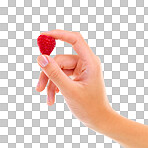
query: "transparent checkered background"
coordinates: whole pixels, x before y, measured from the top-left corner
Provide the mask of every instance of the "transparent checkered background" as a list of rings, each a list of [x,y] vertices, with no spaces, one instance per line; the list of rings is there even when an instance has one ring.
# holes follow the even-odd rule
[[[109,138],[93,131],[89,129],[73,117],[64,101],[63,97],[60,93],[56,95],[56,104],[48,108],[46,102],[46,90],[40,93],[36,92],[35,88],[38,80],[39,74],[41,70],[35,60],[40,53],[36,41],[37,38],[41,32],[56,29],[61,29],[80,32],[88,43],[95,54],[99,56],[102,62],[102,66],[106,87],[107,94],[111,105],[116,111],[122,115],[138,122],[148,124],[148,0],[59,0],[0,0],[0,147],[5,148],[94,148],[120,148],[120,145],[113,141]],[[57,41],[56,47],[51,55],[54,56],[57,54],[76,54],[70,45],[61,41]]]

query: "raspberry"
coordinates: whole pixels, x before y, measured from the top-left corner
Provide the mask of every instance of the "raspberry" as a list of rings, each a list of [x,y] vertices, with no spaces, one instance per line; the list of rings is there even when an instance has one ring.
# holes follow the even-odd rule
[[[43,54],[50,55],[54,48],[56,44],[55,39],[53,37],[45,35],[40,35],[37,40],[37,43],[39,47],[41,53]]]

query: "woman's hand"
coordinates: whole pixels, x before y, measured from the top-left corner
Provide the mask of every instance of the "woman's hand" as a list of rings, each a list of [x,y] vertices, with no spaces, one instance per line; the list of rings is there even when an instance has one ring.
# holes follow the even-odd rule
[[[127,148],[148,148],[148,126],[140,124],[121,116],[112,109],[109,104],[105,90],[104,81],[101,68],[101,63],[98,57],[94,55],[92,51],[87,44],[83,38],[79,33],[59,30],[54,30],[43,34],[49,35],[57,39],[70,43],[78,55],[60,55],[56,56],[52,59],[50,56],[42,55],[37,58],[38,63],[41,67],[43,71],[40,76],[39,80],[39,84],[36,89],[38,91],[42,91],[45,87],[49,79],[50,81],[47,87],[47,101],[48,105],[52,105],[54,102],[55,94],[59,89],[64,97],[66,101],[69,108],[75,116],[87,126],[95,131],[100,132],[120,143],[122,145]],[[71,76],[74,78],[71,79],[67,76]]]
[[[36,90],[40,92],[40,91],[44,90],[49,78],[50,81],[47,87],[47,101],[48,105],[52,105],[55,100],[55,92],[59,92],[57,91],[60,90],[64,97],[69,108],[75,116],[85,124],[85,125],[93,128],[96,124],[100,123],[100,125],[108,120],[109,114],[112,110],[110,106],[106,95],[104,81],[101,68],[101,64],[100,60],[92,51],[81,35],[77,32],[72,32],[60,30],[55,30],[47,32],[41,34],[48,35],[60,40],[70,43],[75,51],[76,51],[78,55],[56,55],[53,59],[49,56],[45,55],[40,55],[37,59],[38,64],[39,64],[43,71],[41,72],[39,80],[39,85],[37,85]],[[73,79],[70,79],[69,76],[72,76]]]

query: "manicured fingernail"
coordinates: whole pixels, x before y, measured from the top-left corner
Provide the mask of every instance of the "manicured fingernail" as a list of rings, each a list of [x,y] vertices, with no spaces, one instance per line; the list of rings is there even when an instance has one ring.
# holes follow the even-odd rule
[[[45,33],[47,32],[43,32],[39,34],[44,35],[47,34]]]
[[[37,87],[40,87],[40,82],[38,82],[37,85]]]
[[[51,31],[44,31],[46,32],[42,32],[39,34],[44,35],[51,34]]]
[[[38,62],[42,67],[46,67],[49,62],[46,57],[47,56],[42,55],[38,58]]]
[[[47,98],[47,103],[50,104],[50,99],[48,95]]]

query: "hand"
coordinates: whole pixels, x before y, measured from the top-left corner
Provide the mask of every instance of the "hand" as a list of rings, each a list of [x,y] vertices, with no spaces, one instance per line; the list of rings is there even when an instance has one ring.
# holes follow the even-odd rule
[[[58,55],[53,58],[49,56],[45,55],[40,55],[37,59],[38,64],[43,70],[40,75],[38,86],[36,88],[37,91],[43,91],[49,79],[50,81],[47,87],[47,101],[48,105],[52,105],[55,100],[55,92],[60,91],[63,95],[69,108],[75,116],[87,126],[93,128],[100,123],[100,125],[106,122],[112,109],[109,104],[105,90],[104,80],[101,68],[101,64],[100,60],[92,51],[81,35],[77,32],[72,32],[61,30],[54,30],[47,32],[41,34],[48,35],[71,44],[73,48],[77,53],[79,55]],[[69,76],[73,76],[73,79],[70,79]]]
[[[148,126],[129,120],[121,116],[112,109],[109,104],[105,90],[104,80],[103,78],[100,59],[96,56],[93,53],[83,38],[79,33],[59,30],[55,30],[48,32],[42,34],[49,35],[57,39],[70,43],[78,55],[58,55],[53,58],[46,55],[42,55],[37,58],[38,63],[43,70],[41,73],[39,80],[39,84],[36,88],[37,91],[43,91],[49,79],[50,81],[47,87],[47,101],[48,105],[52,105],[54,103],[55,93],[60,90],[64,97],[69,107],[73,114],[87,126],[95,131],[100,132],[118,142],[125,147],[130,148],[148,148]],[[69,76],[74,77],[70,80]]]

